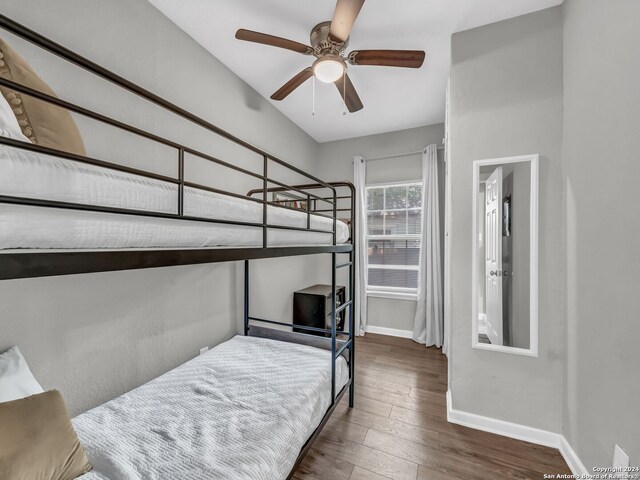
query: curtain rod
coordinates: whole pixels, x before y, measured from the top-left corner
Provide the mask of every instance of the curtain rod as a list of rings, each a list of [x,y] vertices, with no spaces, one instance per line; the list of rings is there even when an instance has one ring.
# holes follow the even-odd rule
[[[422,150],[401,153],[382,156],[374,157],[362,157],[367,161],[373,161],[385,159],[391,159],[393,158],[406,156],[420,154],[422,153],[424,149],[420,149]],[[437,147],[437,150],[444,150],[444,147],[440,146],[442,147]]]

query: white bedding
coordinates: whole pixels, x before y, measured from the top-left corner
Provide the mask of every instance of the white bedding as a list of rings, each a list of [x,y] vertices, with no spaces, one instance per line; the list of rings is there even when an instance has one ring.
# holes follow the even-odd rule
[[[88,249],[151,248],[235,246],[262,246],[262,228],[121,215],[4,204],[0,204],[0,249]],[[7,147],[0,146],[0,195],[7,195],[177,214],[178,186],[165,182]],[[262,223],[262,204],[197,189],[184,188],[184,215],[217,219]],[[324,233],[268,229],[268,246],[332,244],[332,235]],[[306,213],[269,206],[267,223],[271,224],[306,228]],[[312,214],[310,228],[332,231],[333,220]],[[349,235],[347,224],[337,221],[337,244],[346,242]]]
[[[306,346],[252,337],[237,336],[206,353],[136,389],[73,419],[73,424],[94,468],[83,480],[156,480],[178,479],[201,480],[275,480],[284,479],[290,471],[303,445],[317,427],[330,404],[331,355],[328,351]],[[341,356],[336,364],[336,391],[348,382],[348,367]]]

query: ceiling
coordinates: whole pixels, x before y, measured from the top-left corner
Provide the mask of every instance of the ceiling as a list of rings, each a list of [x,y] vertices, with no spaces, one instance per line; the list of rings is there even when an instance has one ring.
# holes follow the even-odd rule
[[[318,142],[356,137],[443,122],[445,92],[450,63],[450,38],[452,33],[561,4],[561,0],[370,0],[365,3],[352,31],[348,51],[356,49],[419,49],[427,51],[425,62],[421,70],[368,66],[350,66],[349,75],[365,107],[357,113],[343,115],[342,99],[333,85],[315,82],[315,115],[312,115],[313,81],[309,80],[281,102],[271,101],[279,110]],[[157,8],[241,78],[267,99],[290,78],[311,64],[313,58],[282,49],[236,40],[234,36],[237,29],[244,28],[287,38],[309,45],[310,29],[319,22],[332,19],[335,0],[148,0]]]

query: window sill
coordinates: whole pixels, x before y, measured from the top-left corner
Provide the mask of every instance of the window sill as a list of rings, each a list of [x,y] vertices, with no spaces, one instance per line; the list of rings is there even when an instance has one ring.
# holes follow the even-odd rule
[[[409,300],[417,301],[417,293],[392,292],[384,291],[367,291],[367,297],[392,299]]]

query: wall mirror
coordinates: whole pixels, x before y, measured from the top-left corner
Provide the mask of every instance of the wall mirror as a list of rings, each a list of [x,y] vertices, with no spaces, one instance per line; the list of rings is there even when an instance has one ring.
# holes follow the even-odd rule
[[[538,154],[514,157],[475,161],[473,168],[473,288],[473,328],[472,347],[477,348],[533,356],[537,356],[538,344]]]

